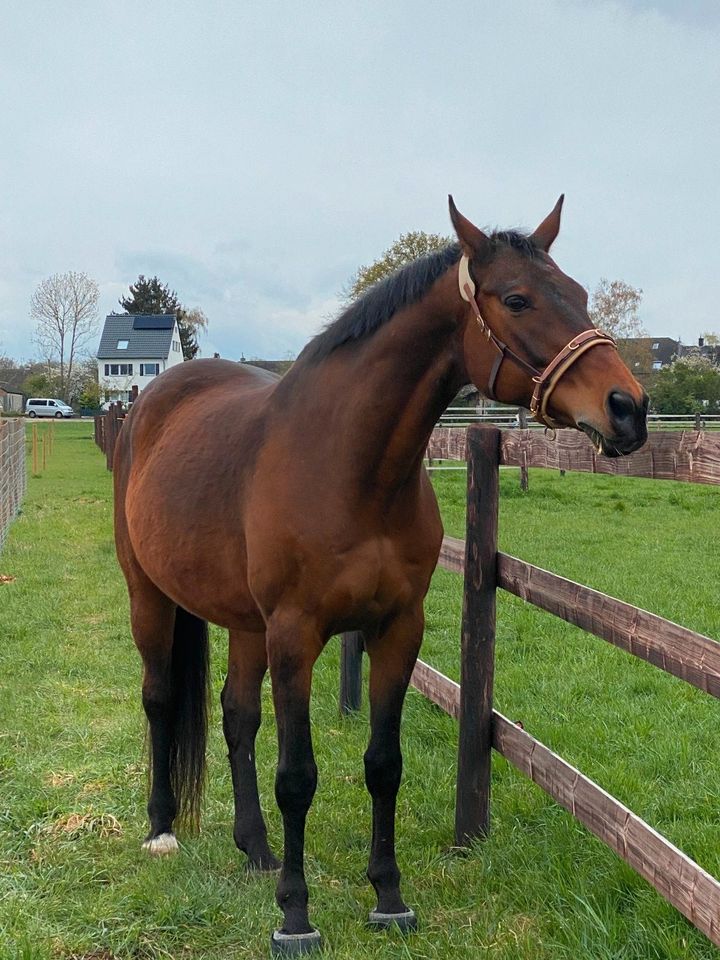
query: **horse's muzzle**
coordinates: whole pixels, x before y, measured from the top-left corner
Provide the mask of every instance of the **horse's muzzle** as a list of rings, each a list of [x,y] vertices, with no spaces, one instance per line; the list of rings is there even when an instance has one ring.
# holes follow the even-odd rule
[[[644,445],[647,439],[647,422],[648,396],[643,390],[639,400],[626,391],[614,390],[608,395],[606,403],[608,419],[612,428],[612,435],[606,437],[603,452],[610,457],[630,454]]]
[[[630,454],[644,445],[647,439],[647,420],[648,398],[644,391],[638,400],[626,391],[614,390],[608,394],[606,402],[606,411],[610,429],[606,434],[584,422],[579,422],[578,426],[590,437],[598,452],[610,457],[617,457]]]

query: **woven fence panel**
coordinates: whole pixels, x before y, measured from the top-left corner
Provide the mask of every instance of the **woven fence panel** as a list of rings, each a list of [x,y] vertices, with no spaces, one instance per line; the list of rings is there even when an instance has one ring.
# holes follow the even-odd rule
[[[648,441],[642,449],[626,457],[610,458],[598,454],[587,436],[577,431],[559,430],[555,435],[536,429],[509,429],[501,432],[501,464],[509,466],[526,466],[614,475],[664,479],[709,484],[720,484],[720,432],[691,431],[687,430],[650,432]],[[428,456],[437,459],[465,460],[465,428],[435,428],[428,446]]]
[[[9,526],[19,511],[26,487],[25,444],[25,425],[22,419],[0,419],[0,550],[3,547]]]

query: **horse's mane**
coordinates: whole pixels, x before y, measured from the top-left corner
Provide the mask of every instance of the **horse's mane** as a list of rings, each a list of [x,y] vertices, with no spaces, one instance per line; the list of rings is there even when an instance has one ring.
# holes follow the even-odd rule
[[[447,246],[418,258],[406,264],[373,285],[309,342],[298,358],[313,363],[323,360],[337,348],[352,341],[359,341],[369,337],[389,321],[396,312],[419,301],[428,291],[435,281],[460,259],[461,251],[459,243],[452,243]],[[523,255],[532,258],[538,250],[530,237],[517,231],[496,231],[490,235],[493,251],[499,246],[509,246]]]

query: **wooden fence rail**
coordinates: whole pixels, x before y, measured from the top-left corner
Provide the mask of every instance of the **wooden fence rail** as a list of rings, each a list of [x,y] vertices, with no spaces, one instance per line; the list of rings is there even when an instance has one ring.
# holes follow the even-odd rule
[[[25,422],[23,418],[0,418],[0,550],[4,544],[10,524],[18,513],[26,488],[27,481],[26,472],[26,455]]]
[[[491,730],[492,746],[518,769],[535,782],[649,882],[715,944],[720,944],[720,883],[625,806],[532,736],[498,712],[493,710]],[[411,680],[414,687],[451,716],[460,718],[460,685],[419,660]]]
[[[720,436],[688,431],[651,435],[649,448],[621,461],[597,459],[591,444],[583,436],[569,434],[568,443],[523,430],[501,431],[489,426],[472,426],[467,430],[435,429],[428,455],[444,459],[468,458],[468,517],[466,541],[444,538],[439,564],[465,576],[461,638],[461,684],[457,684],[419,660],[410,681],[423,694],[460,722],[456,797],[456,843],[462,844],[488,833],[491,749],[499,751],[626,861],[713,942],[720,947],[720,883],[625,806],[537,740],[493,709],[493,660],[496,588],[501,588],[657,666],[714,696],[720,696],[720,643],[656,615],[497,551],[498,474],[500,464],[538,466],[709,483],[720,483]],[[359,683],[360,658],[355,637],[354,661],[349,661],[349,646],[343,638],[343,685]]]

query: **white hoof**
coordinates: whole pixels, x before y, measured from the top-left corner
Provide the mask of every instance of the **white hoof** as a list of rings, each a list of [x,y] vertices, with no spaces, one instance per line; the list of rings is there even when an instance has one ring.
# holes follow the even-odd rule
[[[178,852],[179,846],[176,838],[173,833],[164,833],[156,837],[147,840],[143,842],[142,847],[150,856],[165,856],[174,854]]]

